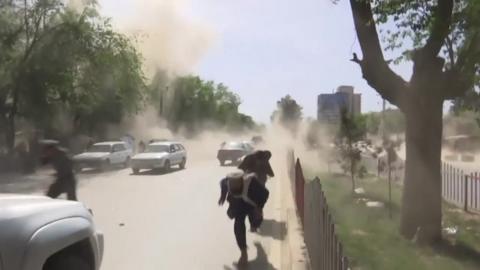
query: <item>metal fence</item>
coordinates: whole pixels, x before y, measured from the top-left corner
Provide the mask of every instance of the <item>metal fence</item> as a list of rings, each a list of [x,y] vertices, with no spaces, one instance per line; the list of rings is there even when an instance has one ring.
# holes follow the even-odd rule
[[[453,166],[453,165],[444,162],[442,165],[442,197],[447,201],[458,206],[463,207],[465,211],[472,210],[480,211],[480,173],[476,172],[466,173],[462,170]]]
[[[344,270],[349,269],[348,257],[344,256],[343,247],[337,236],[335,224],[329,209],[325,195],[318,177],[306,183],[303,173],[302,167],[299,159],[295,160],[292,151],[289,155],[289,171],[297,209],[304,229],[304,236],[310,259],[312,270]]]
[[[462,208],[466,211],[471,210],[480,211],[480,172],[467,172],[452,165],[446,162],[442,162],[441,174],[442,178],[442,196],[445,201]],[[398,159],[397,164],[392,170],[394,180],[398,180],[397,182],[401,184],[403,181],[405,172],[404,168],[405,161]],[[370,157],[362,157],[362,161],[369,171],[374,171],[376,168],[377,159]],[[379,177],[385,177],[382,173]]]

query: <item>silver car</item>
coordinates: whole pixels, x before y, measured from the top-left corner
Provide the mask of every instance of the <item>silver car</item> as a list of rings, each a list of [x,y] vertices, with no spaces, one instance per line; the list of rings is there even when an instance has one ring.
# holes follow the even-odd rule
[[[0,194],[0,270],[99,270],[103,253],[103,235],[95,229],[91,213],[82,203],[71,201],[53,199],[43,196]]]
[[[185,147],[181,143],[175,142],[161,141],[163,142],[155,142],[148,145],[143,153],[140,153],[132,157],[131,164],[132,170],[134,174],[139,173],[141,169],[162,169],[165,171],[169,171],[172,166],[178,165],[180,169],[184,169],[186,165],[187,159],[187,153]]]
[[[80,171],[84,168],[95,168],[106,169],[112,166],[120,165],[128,169],[133,150],[127,143],[120,141],[114,141],[110,142],[102,142],[92,145],[86,152],[73,156],[76,171]]]

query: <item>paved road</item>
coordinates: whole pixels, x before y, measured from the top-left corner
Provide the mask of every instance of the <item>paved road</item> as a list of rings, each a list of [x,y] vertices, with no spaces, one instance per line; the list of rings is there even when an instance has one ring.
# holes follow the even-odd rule
[[[239,254],[233,234],[233,222],[227,218],[225,209],[216,205],[219,194],[219,180],[232,168],[219,166],[213,161],[187,165],[187,169],[174,171],[170,173],[161,175],[155,174],[131,175],[130,170],[119,170],[102,173],[94,172],[86,172],[79,175],[79,199],[93,210],[97,225],[104,232],[106,244],[102,270],[136,269],[148,270],[169,269],[236,269],[233,263],[238,259]],[[266,220],[259,234],[248,233],[250,261],[249,269],[280,269],[281,253],[281,242],[286,232],[285,223],[279,221],[279,197],[278,186],[274,179],[269,184],[271,195],[265,211]],[[32,193],[41,192],[46,182],[37,177],[20,184],[5,183],[0,186],[0,191]]]

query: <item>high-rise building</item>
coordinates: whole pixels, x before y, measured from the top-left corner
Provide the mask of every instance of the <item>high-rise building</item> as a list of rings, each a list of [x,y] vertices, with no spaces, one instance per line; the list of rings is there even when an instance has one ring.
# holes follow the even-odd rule
[[[332,94],[321,94],[318,96],[317,111],[317,118],[319,121],[336,122],[340,121],[341,113],[342,109],[345,109],[348,113],[353,115],[357,115],[361,114],[361,94],[354,94],[354,86],[339,86],[336,92]]]
[[[361,113],[361,94],[354,94],[353,97],[353,111],[352,109],[353,114],[358,115],[362,114]]]

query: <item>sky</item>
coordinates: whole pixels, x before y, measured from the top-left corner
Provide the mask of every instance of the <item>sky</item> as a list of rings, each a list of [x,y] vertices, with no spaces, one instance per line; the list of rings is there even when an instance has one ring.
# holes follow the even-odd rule
[[[162,37],[150,46],[150,52],[146,54],[145,58],[156,58],[160,62],[173,62],[167,67],[175,69],[175,60],[180,59],[177,72],[195,74],[205,79],[223,83],[242,98],[241,112],[252,116],[255,120],[266,123],[275,109],[277,100],[289,93],[302,106],[306,117],[316,117],[317,96],[322,93],[330,93],[340,85],[351,85],[355,87],[355,91],[362,94],[362,112],[381,110],[382,99],[363,79],[358,65],[350,61],[353,51],[361,55],[353,23],[348,1],[342,0],[336,5],[329,0],[244,0],[240,1],[226,0],[144,0],[137,1],[129,0],[100,0],[101,14],[112,17],[112,21],[120,28],[127,28],[134,24],[134,28],[163,29],[155,34]],[[406,63],[391,67],[408,81],[412,67]],[[152,49],[166,50],[166,53],[150,57]],[[386,59],[391,58],[392,54],[386,53]]]

